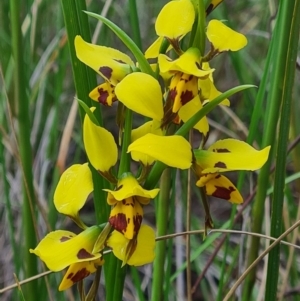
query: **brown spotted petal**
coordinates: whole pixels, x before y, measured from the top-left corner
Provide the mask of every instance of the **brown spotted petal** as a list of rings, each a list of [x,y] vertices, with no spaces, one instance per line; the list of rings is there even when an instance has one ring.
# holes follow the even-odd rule
[[[89,97],[94,100],[106,106],[111,106],[113,102],[114,102],[117,100],[114,89],[116,88],[113,85],[106,81],[106,82],[98,86],[93,90],[89,93]]]
[[[95,272],[96,272],[98,266],[102,265],[105,261],[101,258],[99,258],[94,260],[82,262],[71,264],[66,273],[59,287],[59,291],[65,290],[69,288],[74,284],[82,280],[86,277]]]
[[[177,113],[182,106],[183,106],[195,98],[198,94],[198,80],[195,76],[184,73],[179,72],[175,74],[171,80],[170,86],[169,97],[173,102],[172,112]]]
[[[212,196],[223,199],[235,204],[239,204],[243,202],[243,199],[241,195],[235,186],[229,179],[222,175],[218,174],[204,174],[204,175],[200,177],[196,184],[199,187],[205,187],[206,194]]]
[[[130,73],[134,64],[130,57],[123,53],[115,49],[107,47],[95,45],[84,41],[81,36],[75,36],[75,47],[77,58],[85,64],[92,68],[107,80],[115,86],[119,82],[128,74]]]
[[[110,213],[109,222],[115,229],[123,234],[126,238],[131,239],[137,234],[140,228],[142,222],[143,214],[143,210],[139,202],[133,197],[130,197],[120,202],[118,201]]]
[[[30,249],[30,252],[40,257],[41,260],[44,261],[48,268],[53,271],[59,271],[72,264],[78,262],[89,261],[97,259],[100,257],[100,254],[92,254],[93,247],[101,231],[101,228],[97,226],[93,226],[83,231],[78,235],[68,231],[59,230],[51,232],[41,241],[35,249]]]
[[[245,142],[233,139],[223,139],[225,140],[220,140],[213,144],[206,150],[194,150],[194,154],[196,159],[196,163],[201,167],[203,173],[210,173],[223,172],[233,170],[256,170],[262,167],[266,161],[267,161],[270,149],[270,146],[267,147],[259,151],[255,149]]]

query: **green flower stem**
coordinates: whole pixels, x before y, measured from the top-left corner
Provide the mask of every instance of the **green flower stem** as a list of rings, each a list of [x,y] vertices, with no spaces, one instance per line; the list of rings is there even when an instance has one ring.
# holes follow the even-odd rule
[[[193,46],[198,48],[199,49],[202,56],[204,55],[205,47],[206,35],[205,30],[206,26],[205,9],[204,1],[202,0],[197,0],[196,4],[197,6],[197,28],[193,43]]]
[[[144,293],[141,287],[141,281],[140,276],[136,267],[132,266],[130,268],[131,276],[133,280],[134,286],[137,292],[138,300],[141,301],[146,301],[144,295]]]
[[[286,92],[282,89],[286,86],[287,74],[286,74],[288,63],[292,58],[287,56],[292,54],[288,51],[290,46],[289,42],[291,31],[292,20],[294,22],[293,14],[296,4],[298,8],[298,1],[281,1],[279,7],[278,16],[273,37],[274,42],[272,44],[273,47],[269,50],[268,56],[272,56],[273,67],[264,70],[269,75],[269,70],[273,70],[270,74],[270,91],[268,95],[268,117],[265,124],[265,135],[263,138],[262,147],[269,145],[275,146],[274,145],[276,135],[277,123],[279,116],[280,109],[282,106],[283,97]],[[252,213],[253,218],[251,231],[260,233],[262,226],[264,207],[264,203],[269,183],[269,172],[271,164],[271,156],[261,170],[258,179],[258,187],[256,200],[255,200]],[[246,280],[243,293],[243,300],[249,300],[255,280],[256,269],[252,269]],[[259,242],[258,238],[252,237],[249,253],[247,267],[258,257]],[[277,201],[273,204],[278,207],[273,209],[276,211],[280,211],[277,195],[276,197]],[[277,283],[273,283],[275,290],[277,287]],[[281,176],[284,177],[285,173],[283,172]],[[273,275],[268,275],[268,277],[273,277]],[[273,272],[276,274],[275,269]],[[282,156],[282,153],[278,155]]]
[[[131,138],[132,120],[132,111],[128,109],[126,109],[125,115],[124,132],[122,142],[122,149],[121,153],[120,164],[118,172],[118,177],[120,178],[121,177],[123,173],[130,171],[130,160],[131,156],[130,155],[127,151],[128,147],[131,142]]]
[[[156,204],[156,212],[157,236],[166,235],[168,226],[169,206],[171,178],[171,169],[165,169],[161,177],[160,192]],[[157,242],[156,243],[155,253],[156,255],[153,266],[153,276],[152,287],[151,300],[164,300],[163,288],[164,284],[164,275],[165,271],[164,269],[165,265],[166,243],[165,239]]]
[[[138,49],[142,49],[142,44],[140,32],[139,22],[137,10],[136,0],[129,0],[129,6],[130,22],[133,35],[133,39],[138,47],[140,48]]]
[[[290,120],[292,97],[292,93],[294,82],[296,61],[297,57],[297,48],[299,39],[300,19],[300,0],[286,2],[285,5],[281,2],[282,7],[278,22],[282,22],[282,30],[279,42],[286,44],[286,47],[281,54],[280,58],[284,60],[283,73],[285,76],[280,78],[282,79],[280,88],[282,89],[281,95],[281,113],[276,161],[272,209],[271,224],[271,236],[277,238],[282,234],[282,213],[284,196],[284,192],[286,168],[287,149],[288,145]],[[279,244],[271,250],[269,254],[265,299],[267,301],[275,300],[277,293],[277,287],[279,271],[280,255],[280,244]]]
[[[85,40],[90,41],[90,35],[87,15],[82,12],[85,8],[85,0],[61,0],[64,15],[65,25],[67,30],[73,73],[77,97],[89,107],[91,106],[91,101],[88,96],[89,92],[95,87],[97,86],[96,73],[77,59],[75,49],[74,42],[75,36],[79,34],[82,35]],[[94,188],[94,201],[97,223],[100,224],[106,222],[109,214],[109,207],[106,202],[106,193],[102,190],[105,186],[105,181],[94,168],[90,166],[92,173]],[[100,107],[95,112],[99,125],[103,125]],[[81,105],[80,110],[81,121],[86,113],[85,112]]]
[[[182,126],[175,134],[178,135],[184,136],[188,134],[189,130],[193,128],[201,118],[208,114],[211,110],[225,99],[236,93],[245,89],[251,88],[256,86],[250,85],[242,85],[233,88],[225,92],[207,104],[201,109]],[[163,171],[167,166],[163,163],[158,161],[154,165],[145,182],[144,187],[147,189],[151,189],[155,187]]]
[[[89,107],[91,106],[91,101],[88,96],[90,91],[97,86],[96,73],[77,59],[75,50],[74,41],[76,35],[80,34],[86,41],[90,41],[90,35],[87,15],[82,12],[86,9],[85,4],[85,0],[62,0],[61,2],[63,11],[65,24],[68,36],[70,54],[77,97]],[[90,165],[93,180],[94,192],[94,203],[97,223],[101,224],[106,222],[109,215],[110,209],[106,201],[106,194],[103,190],[107,185],[106,181],[102,178],[96,170]],[[110,261],[114,258],[111,254],[106,257],[106,262],[104,266],[104,271],[106,282],[107,293],[113,292],[114,285],[114,281],[113,277],[109,277],[110,269]],[[99,125],[103,125],[100,107],[95,112]],[[82,122],[85,114],[84,110],[81,105],[80,110],[80,114]],[[113,300],[113,295],[110,299],[106,300]]]
[[[109,259],[109,264],[107,265],[106,280],[106,287],[107,291],[106,300],[109,301],[115,301],[122,300],[123,291],[125,278],[126,274],[127,266],[122,267],[122,261],[111,255]],[[127,148],[131,141],[132,116],[132,111],[127,108],[126,112],[124,132],[122,142],[122,149],[119,168],[118,173],[118,178],[122,177],[122,174],[130,170],[130,154],[127,153]]]
[[[23,176],[23,211],[22,222],[24,233],[24,249],[25,251],[23,255],[24,269],[24,277],[28,278],[37,274],[38,273],[37,264],[37,257],[29,253],[29,248],[35,248],[37,242],[36,240],[34,218],[35,220],[35,196],[33,184],[32,163],[32,152],[30,140],[30,133],[31,123],[29,109],[29,101],[26,93],[27,89],[26,84],[28,81],[25,70],[25,64],[23,56],[23,50],[20,17],[21,6],[19,0],[10,0],[11,34],[12,32],[12,50],[14,61],[15,70],[14,71],[14,76],[15,92],[14,90],[15,103],[18,108],[18,139]],[[35,300],[38,289],[36,280],[26,284],[25,291],[26,300]]]

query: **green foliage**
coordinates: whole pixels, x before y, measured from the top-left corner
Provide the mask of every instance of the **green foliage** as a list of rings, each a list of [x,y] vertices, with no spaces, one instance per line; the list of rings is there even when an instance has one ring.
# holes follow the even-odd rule
[[[216,228],[223,230],[243,230],[249,234],[208,233],[203,237],[206,216],[201,201],[201,191],[194,185],[195,179],[185,171],[176,173],[175,169],[167,169],[161,161],[155,164],[144,184],[145,188],[155,188],[164,170],[160,196],[144,211],[144,221],[157,228],[158,236],[184,231],[190,226],[191,231],[202,231],[190,235],[190,265],[186,261],[185,249],[186,243],[185,236],[167,238],[157,243],[157,258],[153,266],[121,268],[122,263],[109,254],[105,255],[104,275],[105,283],[100,282],[97,296],[99,300],[179,300],[227,300],[229,290],[244,272],[268,248],[269,242],[266,238],[250,237],[252,232],[278,237],[299,219],[300,211],[297,196],[300,190],[299,105],[299,79],[299,20],[300,1],[247,0],[243,1],[224,1],[207,18],[225,20],[227,25],[245,34],[248,39],[248,46],[238,53],[222,53],[211,62],[216,86],[224,93],[208,103],[187,122],[173,131],[185,138],[193,125],[205,115],[209,118],[211,130],[206,142],[208,146],[216,140],[229,137],[245,141],[259,149],[272,144],[272,157],[259,173],[230,174],[230,179],[237,185],[244,199],[244,204],[237,206],[216,198],[208,198],[210,213]],[[130,156],[126,151],[131,138],[131,130],[145,121],[127,109],[124,115],[125,127],[119,134],[116,124],[116,107],[103,107],[91,101],[88,95],[99,79],[95,72],[77,59],[73,42],[76,35],[81,34],[85,40],[115,48],[135,58],[141,71],[157,78],[158,73],[153,71],[143,53],[156,37],[153,24],[158,13],[167,1],[90,1],[87,8],[85,0],[39,1],[21,1],[0,2],[0,88],[0,198],[1,238],[4,242],[0,264],[4,272],[0,279],[0,300],[37,300],[53,300],[80,300],[80,294],[75,290],[60,292],[56,289],[62,278],[62,273],[37,277],[24,286],[22,281],[47,270],[29,251],[50,231],[62,229],[78,232],[69,221],[57,213],[53,204],[53,195],[61,173],[71,164],[87,162],[82,139],[82,118],[87,112],[95,124],[112,128],[116,142],[121,132],[123,141],[119,174],[130,168],[143,177],[143,171],[129,161]],[[300,275],[297,266],[300,250],[289,246],[276,245],[270,252],[268,268],[261,265],[251,269],[240,289],[233,292],[230,300],[281,300],[300,300],[294,292],[299,282]],[[111,210],[106,201],[106,193],[102,189],[110,186],[91,166],[94,185],[94,194],[80,213],[86,224],[105,223]],[[210,1],[192,1],[200,7],[197,22],[190,36],[182,44],[184,48],[189,42],[206,53],[210,48],[207,41],[205,51],[205,23],[202,18]],[[297,243],[297,229],[282,239],[293,244]],[[228,109],[217,105],[229,96],[231,105]],[[9,288],[16,281],[12,274],[22,283],[20,292],[17,287]],[[71,109],[77,97],[79,104],[79,114]],[[81,297],[91,284],[87,281],[87,287],[81,287]],[[89,109],[90,105],[97,106],[95,116]],[[194,139],[201,140],[199,133],[194,132]],[[188,286],[193,294],[187,296]],[[94,282],[91,292],[97,291]],[[89,293],[86,300],[94,300]],[[248,89],[256,85],[259,89]]]

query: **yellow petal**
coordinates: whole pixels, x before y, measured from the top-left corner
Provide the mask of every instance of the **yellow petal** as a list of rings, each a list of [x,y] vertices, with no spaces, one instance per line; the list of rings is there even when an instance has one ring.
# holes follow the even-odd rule
[[[230,202],[235,204],[239,204],[243,202],[243,199],[239,192],[235,186],[229,179],[222,175],[216,174],[205,174],[198,180],[196,184],[199,188],[205,186],[205,190],[206,194],[212,196],[223,199],[227,200]]]
[[[117,100],[114,90],[114,86],[108,82],[106,82],[98,86],[89,93],[89,97],[94,100],[104,105],[111,106],[113,102]]]
[[[192,156],[191,147],[187,140],[182,137],[177,135],[169,136],[158,136],[150,133],[137,140],[130,144],[128,148],[128,152],[134,151],[151,156],[157,160],[162,162],[170,167],[174,167],[182,169],[186,169],[191,166]]]
[[[220,21],[216,20],[211,20],[208,25],[207,30],[207,37],[209,41],[213,44],[214,48],[218,50],[220,52],[231,50],[232,51],[237,51],[241,49],[247,45],[247,40],[245,36],[231,29],[224,24]]]
[[[255,170],[261,168],[264,164],[267,161],[270,149],[270,146],[267,147],[260,151],[255,149],[245,142],[233,139],[227,139],[223,140],[220,140],[210,146],[208,150],[195,150],[194,154],[196,158],[197,163],[202,169],[202,173],[209,173],[222,172],[232,170]]]
[[[85,149],[88,157],[90,161],[94,168],[102,172],[110,171],[108,170],[116,164],[118,155],[117,145],[112,134],[104,128],[96,125],[92,122],[87,114],[84,119],[83,130],[83,137]]]
[[[145,58],[148,59],[152,58],[156,58],[158,57],[160,48],[163,41],[164,37],[158,37],[149,47],[146,51],[145,54]]]
[[[115,49],[107,47],[91,44],[84,41],[81,36],[75,36],[75,46],[76,54],[79,60],[93,69],[102,76],[108,81],[114,85],[121,81],[125,76],[131,72],[131,66],[134,66],[134,64],[130,57],[123,53]]]
[[[98,259],[90,261],[83,262],[72,264],[70,266],[65,274],[63,279],[59,287],[59,291],[61,291],[65,290],[69,288],[76,283],[82,280],[97,270],[97,266],[102,265],[104,261],[100,258],[98,258]]]
[[[142,222],[143,214],[143,210],[139,202],[133,197],[128,197],[130,198],[125,199],[121,202],[117,202],[110,214],[109,222],[114,229],[122,233],[126,238],[131,239],[137,234],[140,228]]]
[[[190,0],[181,0],[177,1],[170,1],[163,7],[158,16],[155,25],[156,32],[158,36],[166,37],[169,39],[177,39],[191,31],[194,22],[195,16],[195,11],[193,5]]]
[[[138,196],[146,198],[151,199],[155,198],[159,191],[159,189],[146,190],[141,187],[135,177],[134,177],[129,173],[127,173],[118,181],[117,188],[116,190],[103,189],[108,192],[112,195],[115,200],[120,201],[133,196]]]
[[[57,211],[63,214],[67,215],[76,219],[79,211],[85,203],[89,194],[93,191],[93,185],[91,172],[88,166],[88,162],[84,164],[77,164],[73,165],[66,170],[62,175],[56,188],[54,195],[54,203]]]
[[[131,143],[139,138],[140,138],[148,133],[150,133],[161,136],[165,133],[164,132],[160,126],[160,122],[156,121],[157,120],[153,120],[143,124],[143,125],[136,129],[133,129],[131,133]],[[136,152],[132,151],[131,155],[133,159],[134,160],[138,162],[142,162],[144,166],[151,165],[152,165],[155,160],[155,159],[150,156],[141,154],[141,153]]]
[[[198,82],[198,86],[200,90],[201,98],[201,99],[211,101],[223,93],[217,90],[214,84],[209,77],[205,79],[199,79]],[[230,102],[227,98],[220,103],[222,105],[229,106],[230,104]]]
[[[42,261],[44,261],[48,268],[53,271],[59,271],[72,264],[78,262],[88,261],[96,259],[100,257],[100,254],[92,254],[93,246],[99,235],[101,231],[101,228],[97,226],[93,226],[83,231],[78,235],[68,231],[59,230],[51,232],[45,236],[34,250],[30,248],[30,253],[34,253],[35,255],[39,256]]]
[[[161,88],[158,81],[148,74],[136,72],[130,74],[124,78],[121,83],[116,86],[115,91],[118,100],[122,102],[125,106],[134,111],[140,114],[150,118],[155,119],[159,121],[163,118],[163,108],[162,95]]]
[[[180,118],[185,122],[189,120],[193,115],[201,109],[202,109],[202,105],[198,95],[195,98],[180,108],[179,113],[178,113]],[[200,132],[205,136],[207,135],[209,129],[209,125],[206,117],[205,116],[193,127],[196,129]]]
[[[160,72],[165,73],[171,71],[176,71],[181,72],[201,78],[208,77],[215,69],[203,70],[201,67],[200,60],[201,56],[200,51],[196,48],[190,48],[176,60],[172,60],[167,56],[161,53],[158,57],[158,61],[160,68]]]
[[[137,239],[137,243],[136,248],[134,252],[126,263],[135,266],[139,266],[153,262],[155,255],[154,251],[155,247],[155,234],[152,228],[146,225],[142,225],[138,233]],[[126,238],[120,233],[116,231],[113,231],[106,244],[112,249],[115,256],[119,259],[123,261],[127,256],[126,252],[127,246],[130,241]]]

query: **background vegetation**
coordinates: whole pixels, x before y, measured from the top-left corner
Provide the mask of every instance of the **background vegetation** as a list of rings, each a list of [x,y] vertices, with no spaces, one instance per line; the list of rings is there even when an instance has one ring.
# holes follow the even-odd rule
[[[46,267],[33,255],[28,252],[51,229],[74,229],[70,221],[57,214],[53,205],[53,194],[61,172],[73,163],[82,163],[86,161],[82,140],[81,122],[74,98],[76,92],[73,79],[68,39],[61,1],[30,0],[22,1],[0,1],[0,180],[0,268],[0,300],[80,300],[76,288],[63,292],[56,291],[63,274],[58,273],[38,277],[20,288],[8,288],[13,284],[46,271]],[[279,1],[272,0],[247,0],[241,1],[225,0],[212,14],[210,18],[226,19],[231,27],[247,36],[249,45],[239,53],[221,55],[213,61],[215,83],[221,92],[240,84],[256,84],[260,89],[250,89],[231,97],[231,108],[217,107],[209,116],[211,131],[208,144],[220,138],[231,137],[247,141],[259,149],[271,143],[273,155],[270,161],[260,173],[234,174],[230,176],[240,187],[245,203],[237,208],[219,199],[210,199],[210,210],[216,229],[226,229],[260,233],[269,236],[278,237],[300,219],[299,195],[300,185],[300,149],[298,145],[300,136],[299,101],[300,92],[299,77],[300,64],[298,43],[299,29],[294,13],[299,16],[299,0]],[[166,241],[165,275],[163,286],[163,300],[186,300],[186,288],[191,286],[193,294],[191,300],[228,300],[226,295],[252,261],[273,242],[266,238],[255,239],[249,234],[234,233],[226,234],[212,231],[204,240],[201,233],[191,235],[191,282],[187,284],[185,252],[186,236],[180,236]],[[272,265],[267,263],[267,257],[263,258],[236,290],[229,300],[300,300],[300,250],[294,247],[282,245],[273,250],[270,256]],[[91,1],[86,2],[88,10],[106,16],[120,27],[145,50],[155,38],[154,22],[159,10],[167,1],[136,1],[140,34],[132,21],[135,10],[135,1]],[[170,202],[175,205],[169,215],[168,233],[185,231],[186,216],[187,172],[179,172],[172,183],[173,193]],[[152,281],[152,264],[138,269],[132,268],[128,269],[123,296],[124,300],[150,300]],[[116,48],[128,53],[127,49],[107,27],[93,18],[88,18],[93,42]],[[204,213],[199,192],[192,190],[191,230],[200,230],[204,228]],[[115,108],[103,107],[102,112],[106,125],[118,135],[115,118]],[[82,214],[85,221],[91,224],[96,221],[92,196]],[[299,244],[299,232],[297,228],[283,239],[293,244]],[[146,221],[155,227],[155,204],[145,214]],[[99,291],[99,297],[106,296],[103,276]]]

